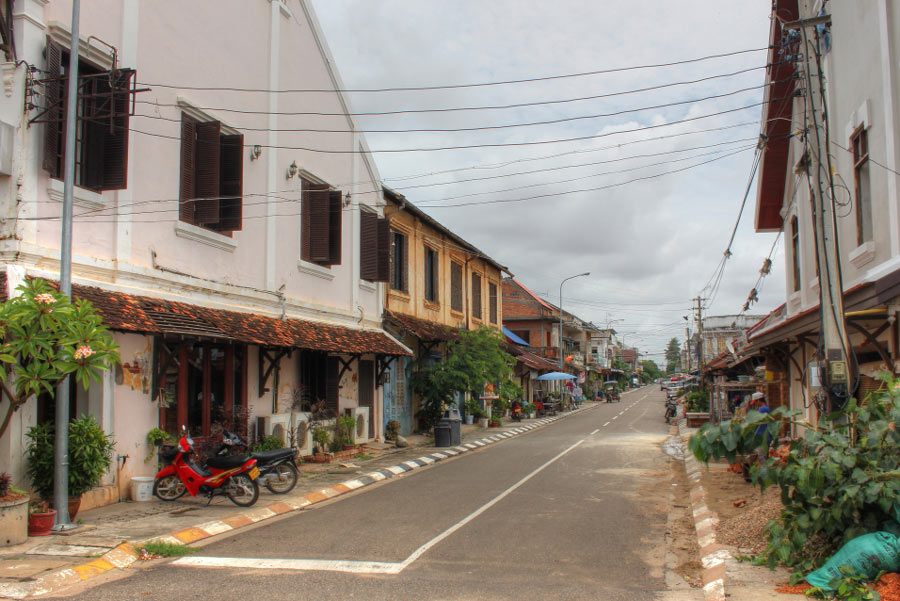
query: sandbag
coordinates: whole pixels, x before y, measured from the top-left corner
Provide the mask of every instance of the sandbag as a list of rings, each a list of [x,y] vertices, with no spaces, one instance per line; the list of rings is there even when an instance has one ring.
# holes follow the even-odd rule
[[[900,538],[889,532],[874,532],[857,537],[849,541],[838,550],[823,566],[807,575],[805,580],[812,585],[827,590],[832,590],[827,584],[832,580],[843,576],[839,568],[845,565],[851,565],[857,574],[872,579],[881,571],[896,572],[900,569]]]

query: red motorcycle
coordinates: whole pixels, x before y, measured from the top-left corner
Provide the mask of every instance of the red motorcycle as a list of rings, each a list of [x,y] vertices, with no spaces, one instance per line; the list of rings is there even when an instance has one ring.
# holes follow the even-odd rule
[[[220,494],[227,495],[232,502],[239,506],[247,507],[252,505],[257,501],[259,494],[259,486],[256,480],[260,473],[255,459],[250,457],[230,456],[218,456],[209,458],[204,466],[198,465],[192,458],[194,446],[193,440],[184,428],[181,438],[176,446],[167,445],[160,448],[159,455],[162,462],[172,462],[156,474],[153,492],[155,496],[164,501],[172,501],[179,498],[187,492],[192,496],[196,496],[200,493],[206,494],[211,502],[213,496]]]

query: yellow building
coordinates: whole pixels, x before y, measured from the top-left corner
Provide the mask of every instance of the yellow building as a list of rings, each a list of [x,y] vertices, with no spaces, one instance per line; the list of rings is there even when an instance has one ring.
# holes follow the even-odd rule
[[[501,279],[508,270],[413,205],[397,192],[384,187],[385,208],[384,213],[389,228],[384,232],[389,238],[389,271],[384,302],[385,328],[415,352],[415,359],[399,358],[384,373],[384,421],[395,420],[401,424],[401,434],[415,430],[415,414],[419,406],[409,387],[407,376],[410,361],[426,357],[440,358],[444,344],[457,328],[476,329],[484,325],[501,331],[502,316]]]

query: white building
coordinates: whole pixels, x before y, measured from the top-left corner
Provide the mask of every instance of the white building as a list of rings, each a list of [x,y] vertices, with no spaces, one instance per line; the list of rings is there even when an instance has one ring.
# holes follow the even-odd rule
[[[156,463],[145,463],[147,430],[157,426],[173,432],[184,423],[202,441],[219,422],[260,435],[297,427],[309,402],[323,398],[334,414],[350,412],[360,417],[356,438],[367,440],[380,436],[382,415],[379,380],[391,357],[410,352],[381,329],[383,289],[366,258],[378,253],[378,237],[359,225],[383,219],[379,177],[362,136],[356,133],[341,83],[310,2],[273,0],[93,0],[80,3],[80,80],[85,96],[80,109],[73,245],[73,295],[94,301],[120,346],[122,366],[100,384],[76,393],[74,411],[94,414],[116,440],[116,454],[131,457],[121,470],[121,491],[133,475],[151,475]],[[14,41],[14,52],[7,52],[0,103],[0,261],[8,289],[23,276],[59,278],[64,73],[69,63],[71,1],[17,0],[4,42]],[[22,447],[24,432],[47,414],[44,399],[20,410],[0,444],[0,464],[23,483]],[[308,450],[307,431],[300,427],[298,446]]]

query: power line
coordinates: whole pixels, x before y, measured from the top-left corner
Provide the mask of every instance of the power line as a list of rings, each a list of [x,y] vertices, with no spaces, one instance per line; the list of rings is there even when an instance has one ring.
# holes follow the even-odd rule
[[[201,110],[240,114],[290,116],[324,116],[345,117],[388,116],[404,114],[442,113],[450,112],[517,109],[538,106],[545,106],[602,99],[663,89],[676,86],[691,85],[717,79],[731,77],[766,68],[773,65],[763,65],[686,81],[672,82],[639,88],[589,96],[498,105],[483,105],[421,109],[401,109],[386,111],[346,112],[284,111],[268,111],[239,109],[224,107],[196,106]],[[163,103],[139,99],[136,103],[159,107],[182,107],[177,103]]]
[[[202,91],[244,92],[259,93],[369,93],[441,90],[497,86],[539,82],[631,71],[637,70],[677,66],[710,60],[769,50],[769,46],[761,48],[756,48],[703,56],[697,58],[653,64],[596,70],[569,74],[565,74],[510,80],[475,83],[426,86],[375,88],[281,89],[253,88],[239,88],[223,86],[199,86],[179,85],[145,82],[139,82],[139,85],[153,87]]]

